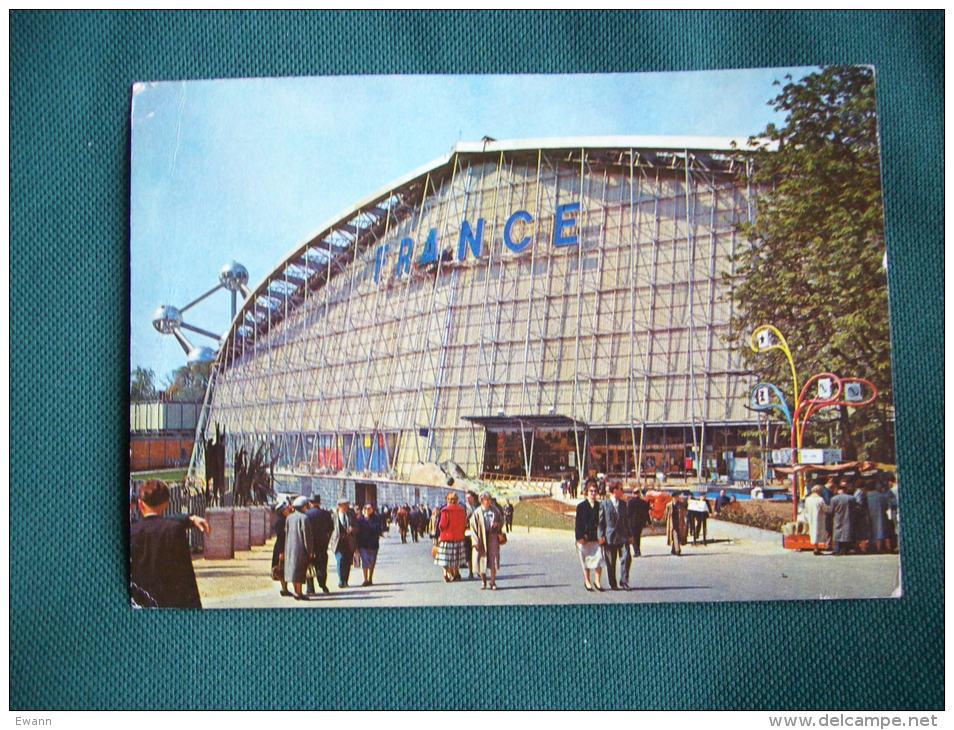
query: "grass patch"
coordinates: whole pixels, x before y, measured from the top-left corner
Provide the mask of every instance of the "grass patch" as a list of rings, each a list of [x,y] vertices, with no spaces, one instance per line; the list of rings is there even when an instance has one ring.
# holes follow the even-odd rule
[[[791,520],[792,503],[753,500],[734,502],[724,508],[717,514],[717,519],[725,521],[772,531],[781,532],[783,523]]]
[[[188,470],[186,469],[168,469],[143,472],[132,472],[130,476],[137,481],[142,481],[150,479],[158,479],[170,483],[177,482],[181,483],[185,480]]]
[[[575,530],[575,515],[564,513],[572,511],[573,507],[562,503],[544,499],[536,499],[534,500],[523,500],[516,503],[514,509],[514,529],[532,527],[552,529]]]

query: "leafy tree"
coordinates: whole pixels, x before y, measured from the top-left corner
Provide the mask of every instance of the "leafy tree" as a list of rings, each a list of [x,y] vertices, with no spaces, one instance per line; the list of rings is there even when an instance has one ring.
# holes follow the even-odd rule
[[[180,367],[171,372],[167,378],[165,391],[168,398],[175,401],[200,401],[204,400],[211,370],[211,364],[204,363],[197,365]]]
[[[851,411],[844,407],[836,414],[845,458],[866,457],[893,461],[892,407],[887,282],[882,260],[885,252],[874,76],[870,67],[835,67],[812,73],[795,83],[790,75],[770,106],[786,115],[783,127],[770,124],[758,138],[749,138],[749,181],[756,192],[757,216],[739,229],[752,244],[742,249],[735,259],[733,335],[742,346],[746,363],[761,378],[785,388],[791,381],[787,363],[778,351],[755,355],[748,347],[749,334],[760,324],[774,324],[785,335],[793,354],[800,382],[820,371],[868,378],[882,393],[874,405]],[[805,445],[814,441],[810,425]],[[819,418],[836,412],[823,411]]]
[[[130,379],[130,399],[133,401],[139,401],[154,400],[158,395],[155,383],[155,374],[153,370],[138,366],[131,372]]]

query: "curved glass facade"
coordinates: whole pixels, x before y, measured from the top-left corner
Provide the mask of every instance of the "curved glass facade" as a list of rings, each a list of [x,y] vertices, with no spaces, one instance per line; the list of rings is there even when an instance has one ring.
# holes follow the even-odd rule
[[[457,462],[467,473],[527,471],[542,475],[565,466],[629,472],[658,452],[668,466],[696,453],[719,452],[741,428],[755,428],[756,416],[745,407],[751,381],[730,338],[731,303],[724,274],[732,274],[732,255],[743,243],[734,227],[754,215],[743,178],[744,164],[727,150],[561,147],[491,149],[452,153],[446,161],[380,194],[308,242],[282,262],[244,305],[217,359],[203,417],[205,433],[225,427],[231,453],[241,445],[271,444],[280,470],[295,473],[370,472],[404,479],[417,462]],[[527,451],[535,434],[536,455]]]

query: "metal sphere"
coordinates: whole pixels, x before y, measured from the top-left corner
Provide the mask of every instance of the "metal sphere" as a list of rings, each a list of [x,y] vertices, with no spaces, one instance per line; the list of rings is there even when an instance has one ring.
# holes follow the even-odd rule
[[[155,329],[162,334],[171,334],[182,325],[183,320],[181,312],[175,306],[169,305],[162,305],[155,310],[152,317],[152,323]]]
[[[241,291],[241,288],[247,285],[249,276],[246,268],[242,265],[235,261],[231,261],[223,266],[219,273],[219,281],[222,286],[229,291],[236,292]]]
[[[203,346],[199,346],[191,349],[187,356],[187,361],[190,366],[214,362],[217,353],[211,348]]]

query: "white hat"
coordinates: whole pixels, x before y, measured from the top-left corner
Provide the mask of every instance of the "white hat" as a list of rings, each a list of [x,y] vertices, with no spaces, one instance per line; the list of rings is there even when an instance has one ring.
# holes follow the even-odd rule
[[[299,497],[295,499],[292,505],[296,510],[302,507],[307,506],[309,502],[308,498],[303,496],[299,496]]]

